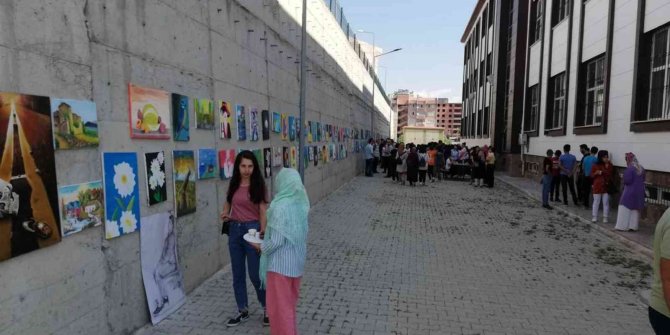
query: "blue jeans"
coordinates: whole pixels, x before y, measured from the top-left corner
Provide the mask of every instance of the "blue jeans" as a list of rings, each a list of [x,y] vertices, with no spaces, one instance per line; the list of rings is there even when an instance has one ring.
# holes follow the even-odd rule
[[[258,300],[263,307],[265,307],[265,301],[266,293],[264,289],[261,289],[261,285],[259,273],[259,266],[260,256],[254,248],[242,238],[251,229],[255,229],[260,232],[260,224],[258,221],[244,222],[231,221],[229,233],[229,249],[233,278],[233,283],[234,293],[237,305],[239,311],[248,310],[248,305],[245,266],[245,259],[249,273],[249,277],[256,291]]]
[[[374,158],[370,158],[372,159],[366,159],[365,164],[365,175],[368,176],[372,176],[373,174],[373,164]]]
[[[553,177],[549,174],[545,174],[542,178],[542,201],[543,205],[548,205],[549,203],[549,195],[551,190],[551,186]]]

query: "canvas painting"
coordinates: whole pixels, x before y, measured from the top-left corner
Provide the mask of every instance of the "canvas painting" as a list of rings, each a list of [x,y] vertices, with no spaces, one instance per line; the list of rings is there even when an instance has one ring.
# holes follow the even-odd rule
[[[215,178],[217,170],[217,155],[215,149],[206,148],[204,149],[198,149],[198,179],[202,180],[207,179]]]
[[[262,113],[262,137],[264,141],[270,139],[270,126],[269,121],[270,123],[269,116],[269,111],[267,110],[263,110]]]
[[[140,243],[140,257],[143,281],[152,324],[157,324],[179,308],[186,300],[183,284],[183,277],[179,267],[175,223],[173,216],[168,212],[156,214],[142,218],[143,223],[141,228]]]
[[[331,127],[330,125],[326,125],[324,126],[325,130],[324,137],[325,135],[325,141],[330,141],[331,137]]]
[[[264,165],[263,154],[263,150],[261,149],[254,149],[250,151],[255,155],[259,167],[263,167]]]
[[[229,179],[232,177],[236,155],[236,149],[225,149],[219,151],[219,165],[220,177],[222,180]]]
[[[246,140],[247,136],[246,135],[246,116],[245,107],[242,105],[236,105],[236,121],[238,136],[238,140],[242,141]]]
[[[289,135],[289,139],[290,141],[294,141],[296,138],[295,118],[294,116],[288,116],[288,121],[289,129],[288,131]]]
[[[283,167],[285,168],[289,168],[290,166],[290,161],[289,154],[290,156],[290,151],[289,147],[283,147],[282,150],[282,157]]]
[[[273,147],[272,150],[273,155],[272,160],[272,166],[275,167],[280,167],[283,165],[282,154],[282,148],[280,147]]]
[[[102,154],[104,190],[105,211],[105,235],[107,239],[111,239],[123,235],[131,233],[139,229],[141,225],[140,220],[138,165],[136,152],[106,152]]]
[[[189,102],[189,98],[186,96],[174,93],[173,93],[171,98],[172,104],[173,137],[175,141],[190,141],[190,129]]]
[[[301,135],[301,124],[300,119],[301,118],[297,117],[295,119],[295,127],[296,139],[299,140]]]
[[[211,130],[214,129],[215,122],[214,109],[214,102],[209,99],[200,99],[194,98],[193,100],[194,106],[196,126],[197,129]]]
[[[298,154],[296,146],[291,146],[290,149],[290,167],[296,169],[297,169],[297,162],[298,158],[297,156]]]
[[[64,237],[77,233],[85,229],[102,225],[104,214],[104,205],[102,180],[84,183],[59,187],[60,220],[61,234]]]
[[[99,143],[96,103],[90,101],[86,101],[66,99],[60,99],[52,97],[50,100],[52,117],[54,148],[59,149],[74,149],[90,147],[97,147]]]
[[[303,165],[305,169],[307,169],[309,165],[309,156],[310,152],[309,147],[305,147],[304,146],[302,155],[303,159]]]
[[[143,87],[129,83],[128,87],[130,134],[131,138],[156,139],[166,140],[171,138],[169,124],[171,98],[168,92],[158,89]]]
[[[322,164],[325,163],[323,155],[325,147],[326,146],[317,146],[318,155],[317,156],[318,159]]]
[[[259,119],[258,110],[255,108],[251,108],[250,111],[250,125],[251,137],[251,141],[258,141],[259,139]]]
[[[167,200],[167,191],[165,165],[165,156],[163,151],[157,152],[145,153],[145,165],[146,187],[149,206],[163,202]]]
[[[269,178],[272,177],[272,149],[270,148],[264,148],[263,150],[264,170],[264,174],[265,178]]]
[[[323,140],[322,137],[322,127],[320,123],[318,122],[316,123],[317,133],[317,142],[321,142]]]
[[[288,116],[284,114],[281,114],[281,139],[285,141],[289,140],[288,139]]]
[[[314,166],[318,166],[319,156],[318,150],[318,146],[313,146],[312,149],[313,154],[312,152],[313,157],[312,157],[314,165]]]
[[[273,132],[277,133],[281,133],[281,116],[279,113],[273,112],[272,115],[273,128]]]
[[[219,108],[220,133],[220,138],[225,139],[231,139],[232,137],[231,129],[232,125],[232,114],[230,109],[230,105],[225,101],[219,100],[218,104]]]
[[[175,205],[178,218],[196,211],[196,183],[195,185],[196,173],[195,159],[194,151],[190,150],[173,150],[173,172]]]

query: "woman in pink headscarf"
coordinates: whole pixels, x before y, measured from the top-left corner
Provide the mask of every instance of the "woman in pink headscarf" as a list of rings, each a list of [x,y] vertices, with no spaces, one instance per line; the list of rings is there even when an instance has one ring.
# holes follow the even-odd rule
[[[615,229],[621,231],[637,231],[640,212],[644,207],[645,203],[645,170],[639,163],[636,157],[633,153],[626,153],[625,158],[627,165],[623,178],[624,189],[618,207],[617,221]]]

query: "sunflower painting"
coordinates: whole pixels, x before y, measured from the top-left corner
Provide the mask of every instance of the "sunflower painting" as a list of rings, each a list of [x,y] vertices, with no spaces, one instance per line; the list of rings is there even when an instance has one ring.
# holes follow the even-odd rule
[[[131,152],[106,152],[102,154],[104,190],[105,214],[105,235],[108,240],[116,237],[134,232],[140,228],[140,219],[138,175],[138,166],[136,154]]]

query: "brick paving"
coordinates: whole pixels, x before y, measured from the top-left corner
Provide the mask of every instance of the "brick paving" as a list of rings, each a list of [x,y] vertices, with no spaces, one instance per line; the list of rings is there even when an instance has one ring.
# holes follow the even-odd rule
[[[587,224],[556,211],[549,212],[501,182],[493,189],[475,188],[462,181],[437,182],[424,187],[399,186],[388,179],[358,177],[313,207],[310,218],[309,254],[298,313],[301,334],[652,334],[640,292],[648,288],[650,268],[646,262]],[[225,270],[218,273],[189,295],[188,302],[177,312],[156,327],[144,327],[137,334],[269,334],[269,329],[260,325],[261,309],[250,294],[252,318],[238,327],[226,329],[225,322],[235,311],[230,272]]]

